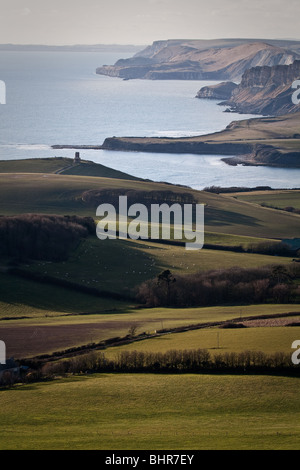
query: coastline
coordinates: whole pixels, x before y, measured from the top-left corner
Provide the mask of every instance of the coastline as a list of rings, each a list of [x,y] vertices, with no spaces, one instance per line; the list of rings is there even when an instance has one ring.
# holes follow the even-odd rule
[[[226,157],[221,160],[230,165],[265,166],[283,168],[300,168],[300,136],[299,132],[300,118],[300,112],[277,117],[263,117],[231,122],[224,130],[210,134],[199,136],[177,138],[167,137],[109,137],[105,139],[102,145],[53,145],[52,149],[76,149],[139,152],[208,155],[218,155]]]

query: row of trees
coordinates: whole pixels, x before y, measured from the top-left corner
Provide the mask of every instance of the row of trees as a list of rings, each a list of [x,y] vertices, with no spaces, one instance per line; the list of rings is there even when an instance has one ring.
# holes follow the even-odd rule
[[[296,263],[286,267],[281,265],[247,269],[238,267],[227,269],[214,270],[208,272],[174,276],[169,270],[163,271],[157,278],[146,281],[137,288],[136,299],[148,307],[169,306],[179,307],[221,305],[232,303],[264,303],[268,302],[277,303],[287,303],[295,301],[300,296],[299,287],[293,281],[300,278],[300,266]]]
[[[181,204],[192,204],[196,202],[193,195],[188,192],[175,192],[171,190],[149,191],[145,191],[132,189],[116,188],[105,188],[98,190],[92,190],[86,191],[81,198],[88,204],[96,207],[100,204],[107,203],[114,205],[114,207],[118,207],[119,203],[119,196],[127,196],[128,207],[129,206],[136,203],[142,204],[149,208],[153,204],[160,204],[165,203],[171,205],[176,203]]]
[[[160,352],[124,351],[118,354],[117,358],[113,360],[107,359],[104,353],[94,352],[62,361],[49,363],[45,364],[39,371],[39,378],[52,378],[59,375],[72,374],[91,372],[160,372],[164,373],[185,372],[203,372],[207,371],[224,372],[229,372],[233,371],[240,372],[250,372],[285,371],[298,370],[293,364],[291,360],[291,354],[280,352],[269,354],[259,351],[249,351],[211,354],[208,350],[202,349],[197,349],[193,350],[170,350],[164,353]]]
[[[264,203],[260,204],[264,207],[272,208],[278,210],[280,210],[293,213],[300,214],[300,209],[296,208],[292,206],[287,206],[283,208],[268,204]]]
[[[273,190],[272,189],[272,188],[268,186],[259,186],[251,188],[245,187],[238,187],[234,186],[230,187],[223,187],[217,186],[211,185],[213,186],[206,187],[205,186],[204,191],[213,193],[217,194],[224,193],[245,192],[262,191],[266,190],[267,191]]]
[[[17,260],[35,259],[39,260],[58,261],[67,259],[69,252],[76,247],[82,237],[86,237],[90,234],[95,234],[95,225],[93,219],[89,217],[51,215],[37,214],[25,214],[16,216],[0,216],[0,257],[12,257]]]
[[[280,352],[269,354],[259,351],[251,351],[219,353],[211,354],[208,350],[202,349],[192,350],[170,350],[166,352],[121,351],[115,360],[108,359],[103,352],[96,351],[62,360],[50,362],[24,370],[18,378],[13,377],[11,373],[1,376],[0,387],[11,387],[17,382],[33,382],[47,380],[72,374],[101,373],[105,372],[124,373],[220,373],[270,373],[291,374],[299,376],[300,370],[298,365],[293,364],[291,354]]]

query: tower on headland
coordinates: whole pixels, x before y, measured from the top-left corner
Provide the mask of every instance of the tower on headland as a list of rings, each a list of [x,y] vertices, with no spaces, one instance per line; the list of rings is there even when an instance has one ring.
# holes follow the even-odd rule
[[[75,164],[77,164],[81,162],[80,154],[79,152],[75,152],[74,163]]]

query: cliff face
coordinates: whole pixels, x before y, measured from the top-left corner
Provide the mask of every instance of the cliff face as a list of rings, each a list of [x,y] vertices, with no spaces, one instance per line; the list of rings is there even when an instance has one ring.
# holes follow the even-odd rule
[[[210,86],[206,86],[200,89],[197,94],[195,98],[204,99],[228,100],[230,99],[232,95],[234,90],[238,87],[238,85],[232,82],[222,82],[222,83],[215,85]]]
[[[264,115],[279,115],[299,111],[299,105],[294,105],[292,101],[292,95],[295,90],[291,88],[293,82],[300,77],[300,60],[296,60],[292,65],[279,65],[271,67],[256,67],[249,70],[244,73],[241,83],[233,92],[230,99],[221,104],[227,104],[233,110],[240,113],[248,113]]]
[[[102,149],[107,150],[113,150],[130,151],[158,153],[170,153],[183,154],[187,153],[196,154],[215,155],[219,154],[226,155],[244,154],[252,152],[253,148],[251,144],[236,142],[202,142],[195,139],[188,139],[183,138],[179,139],[165,138],[125,138],[127,137],[121,138],[113,137],[111,138],[106,138],[102,146]]]
[[[265,166],[281,168],[300,168],[300,152],[294,151],[283,151],[279,149],[272,146],[264,145],[255,145],[251,153],[247,155],[228,158],[223,158],[222,160],[229,165],[234,166],[241,164],[247,166]]]
[[[295,50],[291,50],[275,45],[259,42],[237,40],[225,41],[188,41],[172,40],[168,41],[157,41],[131,58],[117,61],[115,65],[98,67],[95,73],[127,79],[141,78],[145,79],[228,80],[239,81],[246,70],[255,66],[286,64],[290,64],[300,56]]]
[[[231,82],[224,83],[219,85],[221,91],[225,97],[225,100],[219,104],[229,106],[232,111],[240,113],[266,115],[279,115],[299,111],[299,105],[294,105],[292,101],[292,95],[295,90],[291,88],[292,83],[296,80],[300,78],[300,60],[296,60],[295,62],[289,65],[278,65],[271,67],[267,66],[259,67],[254,67],[248,70],[243,74],[241,82],[238,86],[234,86]],[[197,94],[196,98],[205,98],[210,97],[216,99],[222,99],[217,86],[202,88]]]

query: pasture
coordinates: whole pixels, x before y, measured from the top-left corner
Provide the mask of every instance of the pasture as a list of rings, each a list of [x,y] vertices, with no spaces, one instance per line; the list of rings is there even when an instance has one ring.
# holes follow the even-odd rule
[[[85,376],[75,376],[50,382],[16,386],[10,390],[2,390],[0,417],[1,425],[0,450],[102,450],[177,450],[279,450],[298,449],[300,444],[299,406],[299,379],[284,377],[186,374],[182,375],[136,374],[97,374]]]
[[[282,209],[286,207],[291,206],[296,209],[300,209],[300,190],[289,191],[289,190],[282,191],[276,190],[271,191],[256,191],[249,193],[236,193],[234,194],[237,199],[244,201],[252,202],[260,205],[263,204],[269,207],[276,207]]]
[[[66,262],[33,262],[27,269],[31,271],[73,281],[85,285],[98,288],[112,292],[122,292],[132,296],[133,289],[146,280],[154,278],[163,270],[169,269],[175,274],[189,274],[223,268],[223,269],[236,267],[250,268],[276,264],[290,264],[293,259],[289,257],[277,257],[266,255],[250,253],[238,253],[230,251],[207,249],[196,251],[188,251],[184,247],[150,242],[143,240],[100,240],[96,237],[90,237],[81,242],[80,246],[73,252]]]
[[[295,321],[299,322],[299,327],[294,327],[278,326],[252,327],[237,329],[223,329],[216,327],[212,328],[195,330],[181,333],[172,333],[126,345],[110,348],[105,351],[105,356],[114,359],[121,351],[129,351],[158,352],[165,353],[170,350],[207,349],[212,355],[235,352],[252,351],[259,351],[272,354],[277,352],[292,353],[291,345],[296,340],[300,338],[300,312],[299,315],[288,319],[286,323]]]
[[[201,191],[197,191],[182,187],[148,181],[139,181],[114,178],[71,175],[48,173],[0,173],[0,215],[10,215],[23,213],[70,214],[96,216],[96,207],[89,206],[82,199],[82,194],[88,190],[108,188],[110,189],[119,188],[147,191],[172,191],[180,193],[188,192],[194,196],[197,203],[205,204],[205,231],[249,237],[278,239],[282,238],[295,237],[299,233],[300,223],[299,217],[288,213],[277,212],[275,218],[273,212],[265,208],[243,202],[236,199]]]

